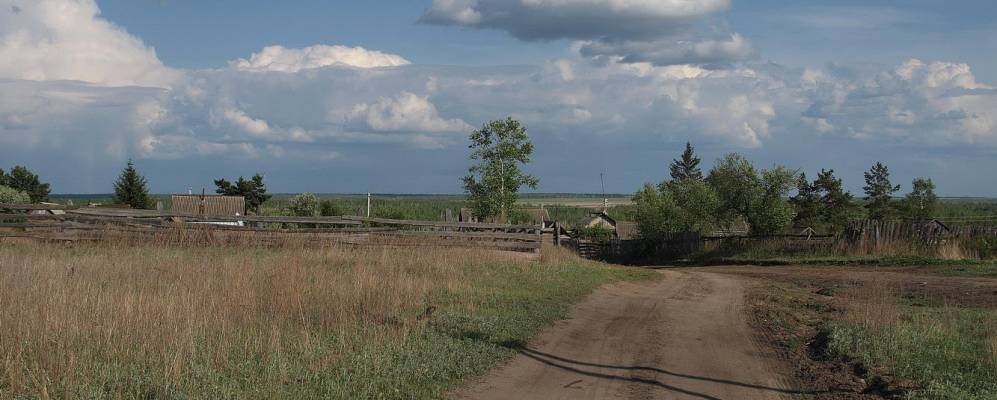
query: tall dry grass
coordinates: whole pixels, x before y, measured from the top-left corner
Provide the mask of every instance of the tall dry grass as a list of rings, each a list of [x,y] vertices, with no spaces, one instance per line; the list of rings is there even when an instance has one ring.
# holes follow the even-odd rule
[[[377,343],[399,343],[420,328],[420,316],[437,293],[467,291],[474,275],[491,262],[511,262],[502,253],[463,249],[390,249],[371,247],[304,247],[288,245],[268,248],[154,246],[18,244],[0,244],[0,396],[30,394],[40,397],[99,397],[88,391],[103,386],[107,393],[117,393],[114,386],[126,381],[180,382],[192,375],[224,372],[244,364],[263,365],[273,385],[286,384],[294,360],[306,359],[309,369],[319,370],[356,347]]]

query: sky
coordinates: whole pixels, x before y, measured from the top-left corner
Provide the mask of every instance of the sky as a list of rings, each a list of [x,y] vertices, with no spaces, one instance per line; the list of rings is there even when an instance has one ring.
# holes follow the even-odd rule
[[[922,0],[887,1],[733,0],[448,0],[271,2],[236,0],[0,0],[0,169],[22,164],[39,173],[59,193],[106,193],[128,159],[133,159],[156,193],[211,189],[213,179],[263,173],[272,192],[457,193],[468,166],[467,134],[489,120],[512,117],[524,122],[537,149],[527,171],[540,178],[540,192],[599,192],[599,173],[604,173],[608,192],[627,193],[667,177],[667,162],[678,156],[687,140],[694,144],[706,168],[726,152],[743,153],[762,169],[781,164],[813,176],[823,168],[834,169],[852,192],[861,193],[864,172],[877,160],[886,163],[904,192],[914,177],[932,177],[945,196],[997,196],[997,69],[997,2]]]

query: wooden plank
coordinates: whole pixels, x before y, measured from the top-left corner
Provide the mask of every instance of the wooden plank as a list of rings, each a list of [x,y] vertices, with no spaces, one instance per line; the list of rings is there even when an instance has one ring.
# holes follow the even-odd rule
[[[150,210],[129,210],[125,212],[118,210],[108,212],[104,210],[98,211],[89,210],[81,211],[83,209],[71,211],[67,214],[92,217],[145,219],[160,218],[158,219],[173,218],[189,222],[251,222],[274,223],[293,223],[327,225],[362,225],[362,222],[350,220],[340,217],[304,217],[282,216],[210,216],[204,217],[197,215],[162,212]]]
[[[384,232],[374,233],[379,236],[405,236],[451,238],[485,239],[504,240],[538,241],[537,235],[526,233],[480,232],[441,231],[440,231],[388,231]]]
[[[539,230],[541,227],[534,225],[515,225],[487,223],[453,222],[427,221],[405,220],[383,218],[343,216],[343,219],[366,222],[393,225],[435,227],[459,228],[480,229],[522,230],[530,231]]]
[[[4,203],[0,205],[0,209],[19,210],[70,210],[78,208],[77,206],[52,205],[40,204],[14,204]]]

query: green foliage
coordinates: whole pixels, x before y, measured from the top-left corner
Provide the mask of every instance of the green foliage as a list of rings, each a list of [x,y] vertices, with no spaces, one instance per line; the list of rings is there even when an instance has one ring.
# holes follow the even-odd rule
[[[614,231],[604,226],[597,225],[595,226],[589,226],[577,228],[574,233],[578,237],[589,240],[602,241],[612,239],[614,235]]]
[[[790,203],[794,206],[797,214],[794,222],[801,226],[809,226],[821,232],[838,232],[847,225],[849,219],[856,215],[856,207],[852,195],[844,190],[842,180],[834,176],[834,170],[822,170],[812,184],[808,182],[805,175],[801,174],[797,184],[798,194],[790,199]]]
[[[537,178],[523,173],[519,165],[528,163],[533,152],[533,146],[529,139],[526,129],[517,121],[511,118],[487,122],[482,128],[471,133],[470,137],[472,153],[469,158],[478,163],[470,167],[468,175],[463,178],[464,191],[468,193],[470,202],[476,216],[483,220],[498,216],[500,220],[504,221],[516,202],[519,189],[523,186],[535,188],[539,182]]]
[[[651,241],[656,241],[660,240],[670,233],[675,231],[673,224],[675,216],[680,212],[669,192],[662,192],[650,184],[645,184],[644,188],[635,194],[633,200],[636,206],[635,219],[638,225],[641,238]]]
[[[899,185],[891,185],[888,167],[878,161],[870,170],[864,174],[866,184],[863,188],[868,202],[866,205],[870,219],[888,219],[894,215],[894,208],[892,202],[892,195],[900,189]]]
[[[252,211],[258,215],[260,213],[262,204],[271,198],[271,195],[266,194],[266,188],[261,174],[256,173],[249,181],[240,176],[235,185],[224,179],[220,179],[213,181],[217,187],[216,193],[231,196],[242,196],[245,198],[246,212]]]
[[[753,234],[762,235],[780,233],[794,219],[795,211],[785,198],[798,180],[796,173],[782,166],[758,172],[750,161],[738,154],[731,153],[718,160],[706,180],[718,196],[718,206],[717,216],[722,223],[731,224],[740,217],[747,221]]]
[[[341,216],[345,215],[343,211],[337,205],[335,201],[329,200],[322,200],[320,203],[320,216]]]
[[[997,399],[997,364],[992,343],[997,332],[997,314],[993,310],[957,308],[953,307],[937,308],[908,308],[900,320],[874,329],[865,326],[839,323],[824,328],[829,339],[829,349],[834,353],[856,358],[867,365],[885,369],[899,377],[913,380],[919,387],[906,397],[913,399]]]
[[[963,247],[970,251],[975,253],[980,259],[989,260],[997,258],[997,236],[982,236],[971,239],[965,240],[963,242]]]
[[[25,203],[35,203],[49,201],[50,185],[47,183],[42,183],[37,174],[33,173],[24,166],[16,166],[12,169],[10,174],[7,174],[0,168],[0,186],[6,186],[29,195],[30,201]]]
[[[319,210],[319,199],[315,194],[306,192],[295,196],[290,200],[289,209],[294,216],[310,217],[315,215]]]
[[[146,209],[152,207],[152,201],[147,188],[147,181],[136,169],[132,160],[129,160],[125,169],[122,171],[114,185],[114,189],[115,193],[114,200],[116,204],[124,204],[137,209]]]
[[[696,157],[693,146],[687,142],[683,153],[679,159],[673,160],[670,166],[670,174],[673,181],[681,182],[688,181],[700,181],[704,178],[699,166],[701,159]]]
[[[7,186],[0,185],[0,204],[24,204],[31,203],[30,196],[26,193],[22,191],[17,190]]]
[[[655,187],[649,184],[634,195],[633,200],[636,206],[634,218],[638,225],[642,239],[658,241],[675,232],[688,232],[707,233],[715,230],[720,200],[713,187],[705,183],[699,166],[700,160],[696,155],[691,144],[687,142],[683,153],[679,159],[673,160],[670,166],[671,181],[662,182]]]
[[[934,214],[937,203],[937,197],[934,192],[935,186],[931,178],[921,178],[913,179],[912,186],[912,191],[906,195],[903,205],[903,209],[906,217],[915,220],[923,220],[930,219]]]

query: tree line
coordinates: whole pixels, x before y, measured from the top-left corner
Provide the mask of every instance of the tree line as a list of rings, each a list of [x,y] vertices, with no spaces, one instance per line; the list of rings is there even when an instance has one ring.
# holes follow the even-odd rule
[[[51,190],[49,184],[40,181],[39,176],[23,166],[14,166],[9,174],[0,168],[0,203],[15,204],[38,203],[48,201]],[[149,191],[147,179],[137,170],[133,161],[129,160],[113,184],[113,203],[139,209],[150,209],[155,207],[155,200]],[[241,176],[233,183],[223,178],[214,181],[217,195],[242,196],[246,199],[246,212],[253,212],[259,214],[262,204],[272,197],[267,192],[262,174],[256,174],[248,179]]]
[[[843,181],[834,175],[834,169],[822,169],[814,180],[808,180],[805,174],[782,166],[761,170],[741,154],[731,153],[719,158],[709,172],[704,174],[700,166],[701,161],[691,143],[686,143],[684,152],[669,165],[670,178],[656,185],[647,184],[633,196],[636,207],[635,218],[643,237],[650,240],[659,239],[676,232],[692,232],[707,234],[719,231],[733,231],[743,224],[752,235],[767,235],[783,233],[791,226],[812,228],[820,232],[831,232],[843,229],[849,220],[865,217],[872,219],[905,218],[919,220],[931,218],[936,205],[935,185],[930,178],[917,178],[912,183],[912,190],[900,201],[893,199],[900,186],[892,184],[888,167],[880,162],[875,163],[865,175],[864,205],[843,188]]]

